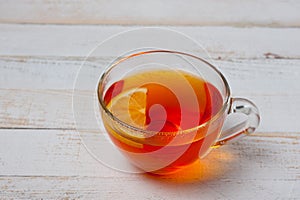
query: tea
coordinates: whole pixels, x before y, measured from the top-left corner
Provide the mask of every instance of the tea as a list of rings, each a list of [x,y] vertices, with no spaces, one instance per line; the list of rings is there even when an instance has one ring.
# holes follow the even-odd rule
[[[212,123],[206,123],[221,110],[223,103],[222,96],[216,87],[199,76],[180,70],[153,70],[151,71],[145,71],[125,76],[123,79],[112,84],[106,91],[103,97],[106,108],[118,119],[115,121],[111,120],[103,111],[102,115],[104,124],[112,140],[133,163],[144,170],[159,173],[173,172],[193,162],[214,143],[219,134],[222,124],[222,116],[219,120]],[[206,135],[209,129],[210,134]]]

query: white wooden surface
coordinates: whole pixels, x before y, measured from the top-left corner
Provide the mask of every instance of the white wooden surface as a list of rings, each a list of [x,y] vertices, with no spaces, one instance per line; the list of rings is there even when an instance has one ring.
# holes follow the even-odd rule
[[[300,26],[300,19],[299,12],[300,6],[298,0],[278,0],[275,2],[271,0],[254,0],[250,1],[228,0],[223,1],[213,0],[204,0],[200,1],[194,0],[187,1],[181,0],[174,1],[170,0],[161,1],[157,0],[153,0],[149,2],[136,0],[130,0],[124,1],[112,0],[108,1],[104,0],[49,0],[45,1],[41,0],[17,0],[11,1],[1,0],[0,15],[0,21],[7,23],[31,23],[78,24],[102,24],[151,25],[218,25],[251,26],[296,27]]]
[[[300,106],[300,27],[299,1],[255,1],[243,2],[232,0],[221,1],[161,2],[155,1],[147,2],[87,1],[80,0],[74,1],[0,1],[0,168],[0,199],[188,199],[300,199],[300,126],[298,122]],[[153,177],[147,175],[122,173],[103,166],[91,157],[83,146],[76,132],[72,112],[72,88],[76,73],[86,55],[95,45],[113,34],[141,25],[165,25],[188,35],[203,44],[230,82],[234,96],[242,96],[254,100],[261,111],[262,121],[258,131],[253,135],[214,151],[202,162],[175,176]],[[103,61],[104,57],[96,59],[98,63]]]

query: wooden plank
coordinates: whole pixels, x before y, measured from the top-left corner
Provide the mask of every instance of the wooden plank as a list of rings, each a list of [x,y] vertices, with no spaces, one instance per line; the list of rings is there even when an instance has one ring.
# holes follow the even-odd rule
[[[50,25],[46,26],[42,25],[22,25],[0,24],[0,39],[1,43],[0,50],[0,55],[25,56],[79,56],[84,57],[88,55],[92,49],[109,37],[114,35],[123,31],[131,30],[139,27],[133,26],[86,26]],[[229,59],[238,58],[252,59],[263,58],[300,58],[300,28],[256,28],[210,27],[174,27],[161,27],[164,28],[169,28],[187,35],[192,38],[203,46],[213,58],[225,58]],[[109,56],[114,54],[109,49],[104,53]],[[193,50],[189,49],[187,50],[198,52],[199,48]],[[179,47],[185,45],[178,43]]]
[[[0,89],[0,98],[2,99],[0,103],[0,110],[2,111],[0,115],[0,128],[27,128],[68,129],[72,130],[76,127],[74,122],[72,106],[72,96],[71,91],[67,90],[32,90],[4,90]],[[236,96],[242,96],[250,99],[256,103],[260,110],[262,118],[258,131],[271,132],[292,132],[300,130],[300,125],[296,121],[299,117],[299,104],[300,96],[299,94],[293,95],[286,94],[280,95],[247,94],[243,91],[239,93],[235,92]],[[93,108],[86,110],[86,104],[78,107],[76,111],[85,115],[86,115],[86,119],[82,119],[81,124],[85,124],[85,127],[92,130],[98,130],[98,125],[94,121],[98,119],[93,117],[95,112]],[[93,104],[93,99],[90,94],[87,98],[92,100]],[[87,94],[84,91],[83,96]]]
[[[75,126],[73,118],[72,105],[72,95],[70,90],[66,91],[36,90],[13,90],[1,90],[0,94],[1,98],[1,111],[0,115],[1,117],[0,123],[1,128],[39,128],[62,129],[74,129]]]
[[[113,177],[135,177],[136,175],[130,173],[120,172],[103,165],[96,160],[89,154],[81,143],[80,136],[74,131],[52,130],[0,130],[1,165],[0,166],[1,176],[72,176]],[[199,163],[191,167],[191,169],[200,168],[204,171],[190,170],[184,171],[178,174],[174,179],[192,178],[190,176],[203,176],[202,178],[209,179],[214,175],[224,179],[255,180],[272,180],[276,179],[281,180],[298,180],[300,173],[299,168],[300,156],[299,141],[300,137],[299,132],[295,133],[257,133],[251,136],[244,137],[240,140],[213,151],[210,155]],[[99,146],[105,141],[99,140]],[[88,133],[98,137],[96,133]]]
[[[259,196],[265,199],[298,199],[300,195],[298,189],[300,186],[299,181],[283,180],[276,180],[272,181],[266,180],[242,180],[222,179],[207,182],[177,183],[140,176],[135,178],[125,179],[115,177],[107,179],[86,177],[6,177],[0,178],[0,197],[3,199],[89,199],[123,199],[127,200],[134,199],[155,199],[166,200],[170,198],[177,200],[186,198],[193,199],[208,199],[215,200],[219,199],[234,200],[244,199],[255,200]]]
[[[36,57],[28,56],[24,57],[16,56],[0,56],[0,88],[5,89],[40,89],[69,90],[73,89],[75,80],[79,69],[82,69],[81,73],[85,73],[88,78],[98,80],[103,71],[114,58],[108,57],[92,58],[84,62],[84,58],[80,57]],[[269,95],[289,93],[290,94],[298,94],[299,88],[300,64],[300,59],[218,59],[216,60],[210,60],[225,76],[231,84],[233,92],[239,93],[262,94]],[[240,80],[244,84],[238,84]]]
[[[174,176],[156,177],[140,174],[131,174],[116,171],[104,166],[93,159],[81,145],[79,137],[74,131],[44,130],[0,130],[0,198],[18,198],[22,197],[26,199],[39,198],[100,198],[117,198],[121,197],[133,199],[148,196],[152,198],[166,198],[172,197],[180,199],[187,196],[193,199],[200,196],[211,199],[240,199],[244,197],[248,199],[255,199],[259,195],[267,199],[286,198],[291,199],[299,197],[299,181],[300,175],[299,168],[300,164],[299,133],[258,133],[252,136],[245,137],[238,142],[232,143],[213,151],[207,158]]]
[[[0,95],[1,99],[0,104],[0,127],[5,128],[42,128],[65,129],[75,129],[72,107],[72,90],[77,71],[81,64],[82,58],[52,58],[48,57],[44,58],[30,57],[2,57],[0,60]],[[300,87],[299,83],[300,69],[300,60],[268,59],[266,60],[216,60],[214,61],[227,77],[232,88],[233,96],[241,96],[252,99],[258,106],[261,112],[262,120],[259,131],[267,132],[282,131],[295,132],[300,130],[300,125],[295,121],[299,116]],[[103,59],[99,58],[98,60],[90,61],[88,66],[89,74],[86,74],[86,80],[99,80],[97,75],[101,74]],[[90,92],[85,91],[81,94],[92,97],[94,86],[87,88]],[[88,118],[83,120],[87,127],[95,128]],[[79,112],[83,112],[87,107],[79,107]]]
[[[187,25],[248,26],[293,27],[300,25],[300,18],[299,13],[300,5],[298,1],[291,0],[279,1],[264,0],[246,1],[231,0],[221,1],[208,1],[210,0],[198,1],[194,0],[187,2],[182,0],[174,2],[170,0],[162,2],[158,0],[147,2],[132,0],[124,2],[115,0],[107,2],[103,0],[99,1],[93,0],[62,1],[52,0],[47,1],[37,0],[33,1],[27,0],[21,0],[9,1],[1,0],[0,15],[0,22],[9,23],[37,23],[42,24],[46,23],[55,24],[114,24],[137,25]]]

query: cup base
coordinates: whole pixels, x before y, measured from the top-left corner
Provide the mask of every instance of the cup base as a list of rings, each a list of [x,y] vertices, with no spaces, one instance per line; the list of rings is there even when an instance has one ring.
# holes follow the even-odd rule
[[[166,176],[175,174],[187,168],[192,165],[199,160],[195,160],[195,161],[186,165],[173,167],[172,166],[163,168],[158,170],[148,172],[144,172],[150,175],[157,176]]]

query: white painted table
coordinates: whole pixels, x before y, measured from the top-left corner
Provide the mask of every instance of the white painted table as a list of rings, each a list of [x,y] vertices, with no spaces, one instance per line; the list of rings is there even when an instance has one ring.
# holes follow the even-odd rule
[[[109,2],[92,0],[62,1],[51,0],[47,1],[8,1],[0,0],[0,7],[0,199],[237,199],[300,199],[300,23],[300,2],[291,0],[281,1],[258,1],[241,2],[236,0],[216,1],[166,2],[153,1],[146,3],[141,1],[125,3],[114,1]],[[83,59],[95,45],[113,34],[132,28],[135,25],[165,25],[182,32],[202,43],[216,61],[230,82],[234,96],[242,96],[252,99],[259,107],[262,118],[261,124],[257,132],[253,135],[214,151],[202,163],[173,177],[169,176],[157,178],[147,175],[122,173],[103,166],[97,162],[87,153],[76,133],[72,112],[72,88],[76,73]]]

